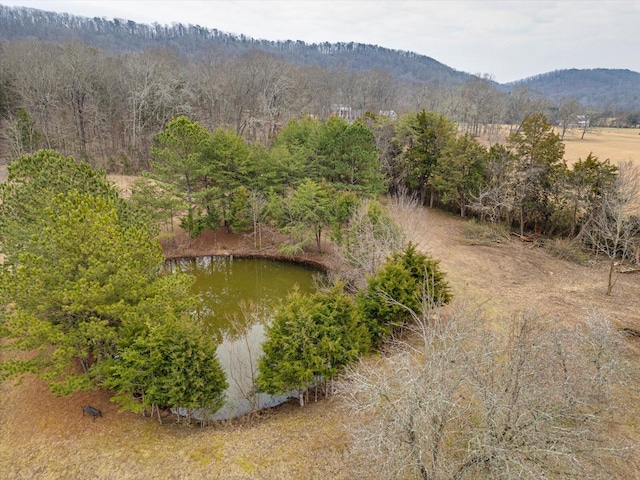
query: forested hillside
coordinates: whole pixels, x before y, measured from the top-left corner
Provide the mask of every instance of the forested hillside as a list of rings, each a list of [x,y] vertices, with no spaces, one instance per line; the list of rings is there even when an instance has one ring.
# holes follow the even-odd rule
[[[570,69],[555,71],[528,78],[505,85],[504,87],[525,86],[542,94],[552,101],[558,102],[568,98],[577,98],[580,104],[596,108],[613,110],[617,109],[640,110],[640,73],[628,70],[610,69]]]
[[[170,47],[187,56],[199,57],[208,51],[214,50],[223,55],[243,54],[251,50],[258,50],[270,53],[294,63],[319,66],[324,68],[339,67],[361,71],[388,70],[395,78],[415,81],[446,84],[462,83],[473,77],[469,74],[457,71],[429,57],[405,51],[393,50],[374,45],[355,43],[333,43],[309,44],[295,40],[275,41],[255,39],[242,34],[236,35],[195,25],[184,25],[177,22],[170,26],[157,24],[147,25],[121,19],[89,18],[25,8],[12,8],[0,6],[0,38],[7,40],[39,39],[54,42],[76,41],[114,52],[139,51]]]
[[[242,54],[255,50],[271,53],[291,63],[317,66],[325,69],[338,67],[359,71],[386,71],[396,80],[451,86],[475,79],[475,75],[458,71],[430,57],[411,52],[352,42],[309,44],[299,40],[274,41],[255,39],[242,34],[238,35],[190,24],[154,25],[141,24],[125,19],[90,18],[26,8],[0,6],[0,39],[9,41],[35,39],[61,43],[75,41],[117,53],[155,49],[172,48],[184,55],[197,58],[213,50],[219,55],[229,56]],[[636,110],[640,108],[640,73],[624,70],[601,69],[585,70],[570,69],[551,72],[503,85],[502,90],[511,90],[514,85],[527,86],[556,102],[568,98],[577,98],[583,106],[602,110],[609,109]]]

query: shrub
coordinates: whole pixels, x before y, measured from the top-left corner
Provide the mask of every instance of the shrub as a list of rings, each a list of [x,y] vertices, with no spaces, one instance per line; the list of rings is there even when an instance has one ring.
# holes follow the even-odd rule
[[[359,294],[358,302],[372,339],[373,345],[379,345],[383,339],[404,325],[411,317],[411,312],[420,311],[424,302],[439,304],[446,304],[451,300],[452,296],[438,262],[416,251],[415,246],[410,243],[403,251],[393,254],[383,267],[374,277],[370,278],[366,289]]]

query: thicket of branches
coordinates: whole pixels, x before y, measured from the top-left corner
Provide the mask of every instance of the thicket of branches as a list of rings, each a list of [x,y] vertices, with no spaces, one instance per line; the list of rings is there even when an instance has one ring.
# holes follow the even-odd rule
[[[84,159],[111,172],[129,173],[147,169],[154,136],[176,116],[186,115],[209,130],[223,128],[242,136],[245,141],[268,144],[290,120],[306,115],[325,120],[332,115],[340,115],[351,121],[370,112],[393,118],[422,108],[448,116],[463,131],[474,135],[485,134],[494,142],[501,124],[510,124],[515,130],[527,114],[542,111],[553,121],[567,125],[575,121],[575,115],[593,112],[568,101],[549,103],[524,86],[513,87],[509,95],[498,90],[490,77],[464,77],[452,82],[411,83],[397,78],[383,69],[369,70],[332,66],[319,67],[285,60],[280,55],[251,49],[233,52],[208,49],[193,57],[165,45],[142,51],[110,51],[76,42],[54,42],[22,40],[1,42],[0,47],[0,135],[3,161],[44,148],[53,148],[64,154]]]
[[[637,388],[637,366],[625,362],[624,339],[602,314],[590,313],[580,325],[565,326],[556,319],[545,318],[530,312],[514,318],[506,335],[494,331],[478,312],[461,308],[447,316],[428,299],[419,310],[410,310],[414,320],[407,326],[407,334],[387,345],[386,355],[379,359],[366,359],[346,374],[340,389],[350,411],[357,414],[349,428],[355,441],[349,450],[349,457],[362,468],[359,474],[366,478],[420,478],[424,480],[487,478],[597,478],[631,471],[636,447],[623,440],[615,441],[607,431],[614,416],[625,410],[624,402],[634,399],[633,388]]]

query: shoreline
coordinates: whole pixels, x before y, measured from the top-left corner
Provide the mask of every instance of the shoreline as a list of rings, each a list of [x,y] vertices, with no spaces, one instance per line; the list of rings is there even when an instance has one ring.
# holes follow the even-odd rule
[[[250,259],[264,259],[299,264],[315,268],[326,273],[339,268],[338,262],[332,254],[330,246],[325,244],[326,250],[322,252],[312,251],[305,251],[301,254],[291,256],[281,253],[277,248],[278,242],[270,242],[261,250],[245,244],[245,234],[227,233],[223,227],[214,232],[207,229],[197,237],[192,239],[179,229],[173,236],[161,238],[160,242],[165,260],[175,260],[209,256],[230,257]]]

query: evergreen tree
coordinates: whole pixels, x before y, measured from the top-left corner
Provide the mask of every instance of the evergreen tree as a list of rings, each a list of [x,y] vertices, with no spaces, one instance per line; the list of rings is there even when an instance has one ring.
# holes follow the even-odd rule
[[[144,411],[148,408],[185,408],[189,420],[193,409],[205,409],[209,413],[213,413],[221,408],[224,402],[224,392],[228,386],[224,372],[216,356],[216,346],[212,338],[204,333],[197,323],[184,318],[181,320],[171,316],[166,316],[159,321],[148,321],[144,326],[143,330],[133,337],[125,337],[121,340],[118,357],[111,360],[101,369],[106,375],[105,386],[118,392],[114,399],[123,409],[133,411]]]
[[[525,224],[534,224],[540,227],[546,226],[553,213],[553,206],[552,198],[557,193],[555,189],[561,184],[567,170],[563,157],[564,153],[564,147],[558,134],[553,133],[553,127],[543,114],[537,113],[526,117],[518,131],[509,136],[508,142],[517,160],[516,175],[516,190],[520,219],[520,233],[524,234]]]
[[[153,172],[153,177],[160,181],[177,187],[179,192],[184,196],[189,205],[189,210],[193,210],[194,204],[194,194],[197,188],[197,183],[201,174],[203,160],[202,156],[210,140],[210,134],[197,122],[192,122],[187,116],[179,116],[167,124],[163,131],[154,136],[154,145],[152,149],[152,154],[154,158],[152,162]]]
[[[472,196],[478,193],[482,184],[487,151],[469,133],[460,137],[452,139],[443,150],[440,158],[433,171],[432,186],[440,195],[441,200],[445,203],[453,203],[459,208],[461,217],[465,217]]]
[[[415,246],[410,243],[403,251],[394,253],[376,275],[369,279],[367,288],[359,293],[358,303],[370,332],[374,345],[378,345],[395,330],[401,328],[411,317],[408,308],[415,312],[420,312],[425,301],[437,304],[447,304],[452,297],[447,283],[437,261],[429,258],[425,255],[416,251]]]
[[[385,191],[385,187],[380,164],[378,151],[375,145],[373,134],[363,122],[357,121],[351,124],[337,117],[331,117],[322,127],[318,145],[318,160],[321,165],[321,176],[338,189],[353,190],[369,196],[377,195]]]
[[[431,191],[430,206],[433,206],[434,192],[431,183],[433,173],[443,150],[455,133],[455,125],[445,117],[434,112],[427,112],[423,109],[420,113],[407,115],[401,118],[397,125],[395,138],[404,152],[402,158],[403,165],[401,169],[405,184],[413,191],[418,192],[422,205],[426,200],[427,192]]]
[[[228,227],[233,232],[241,232],[249,230],[252,224],[252,214],[250,193],[243,185],[233,192],[228,217]]]
[[[273,151],[282,151],[281,157],[285,158],[290,157],[287,164],[296,166],[295,171],[299,171],[299,179],[301,180],[306,177],[317,181],[321,180],[323,172],[318,159],[318,146],[322,124],[316,119],[309,117],[305,117],[300,119],[291,119],[274,140]],[[299,166],[302,166],[302,171],[299,170]]]
[[[307,296],[296,291],[291,294],[283,306],[277,311],[272,323],[268,328],[263,350],[264,354],[259,363],[259,374],[257,378],[257,384],[262,391],[272,394],[281,394],[297,390],[303,406],[303,393],[311,383],[323,382],[334,378],[344,367],[358,358],[369,347],[369,338],[356,306],[352,299],[343,293],[343,286],[339,285],[330,290]]]
[[[152,165],[153,170],[151,177],[163,184],[166,196],[170,198],[177,194],[181,199],[187,203],[187,215],[182,224],[192,237],[200,233],[203,223],[200,217],[203,205],[198,205],[196,196],[201,188],[200,184],[203,173],[204,163],[203,155],[211,140],[209,132],[198,123],[191,121],[187,116],[179,116],[167,124],[163,131],[155,136],[152,151],[153,158]]]
[[[294,191],[287,197],[286,201],[288,205],[291,218],[290,223],[284,228],[300,240],[301,245],[306,244],[310,238],[314,238],[319,253],[321,250],[322,229],[331,225],[333,217],[330,186],[326,182],[318,183],[307,179]]]
[[[123,320],[142,299],[152,295],[155,281],[163,259],[159,244],[153,240],[149,229],[145,225],[128,226],[121,224],[113,200],[72,192],[68,194],[60,194],[52,200],[52,206],[45,209],[37,225],[40,233],[28,239],[16,265],[4,266],[2,273],[3,302],[12,302],[13,310],[6,323],[11,336],[20,339],[15,346],[40,350],[40,372],[58,393],[68,393],[78,388],[86,388],[92,385],[94,374],[93,367],[116,353],[116,342]],[[76,360],[80,362],[84,372],[77,376],[71,366]]]
[[[26,246],[33,237],[41,233],[41,221],[46,209],[58,194],[77,191],[112,201],[120,222],[126,225],[133,225],[146,218],[142,212],[137,212],[120,197],[116,188],[109,183],[103,171],[95,170],[86,162],[77,162],[71,157],[66,157],[52,150],[41,150],[32,155],[22,157],[8,166],[8,181],[0,185],[0,241],[6,264],[17,264],[19,254],[25,251]]]
[[[572,210],[571,233],[575,234],[579,223],[587,221],[596,211],[599,207],[604,194],[611,189],[616,179],[618,168],[607,159],[602,162],[591,152],[584,160],[580,159],[572,165],[568,175],[570,204]]]
[[[252,173],[250,150],[242,138],[234,133],[218,128],[212,135],[203,157],[202,182],[201,189],[198,195],[201,204],[206,210],[208,214],[220,216],[222,220],[228,224],[228,216],[230,204],[231,193],[241,186],[250,184],[249,178]]]

